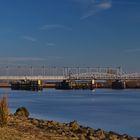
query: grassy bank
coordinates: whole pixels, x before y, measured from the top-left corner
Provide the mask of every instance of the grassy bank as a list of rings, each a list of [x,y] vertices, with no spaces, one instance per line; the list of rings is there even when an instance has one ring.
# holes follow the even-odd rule
[[[62,123],[53,121],[45,120],[41,120],[33,118],[29,118],[25,117],[17,116],[11,114],[8,118],[8,122],[6,126],[2,127],[0,127],[0,140],[139,140],[139,138],[135,138],[128,135],[120,135],[114,132],[107,132],[101,129],[95,130],[94,129],[89,127],[85,127],[80,125],[75,121],[68,123]]]

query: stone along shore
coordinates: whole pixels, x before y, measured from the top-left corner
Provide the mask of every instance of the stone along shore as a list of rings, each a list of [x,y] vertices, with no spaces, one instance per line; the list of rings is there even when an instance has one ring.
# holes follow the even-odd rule
[[[76,122],[78,121],[73,121],[69,123],[62,123],[54,121],[44,120],[37,119],[33,118],[29,118],[29,113],[26,108],[22,108],[24,107],[17,109],[16,113],[14,114],[10,114],[8,120],[8,124],[4,127],[0,127],[0,140],[140,140],[140,138],[135,138],[125,134],[123,135],[121,135],[111,131],[109,132],[107,132],[101,129],[96,130],[92,128],[88,127],[81,126],[81,125]]]

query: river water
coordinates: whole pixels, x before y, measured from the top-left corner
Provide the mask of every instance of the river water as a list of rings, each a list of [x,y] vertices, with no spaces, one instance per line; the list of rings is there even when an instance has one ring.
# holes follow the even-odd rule
[[[96,128],[102,128],[108,131],[114,131],[122,134],[126,133],[133,136],[140,136],[140,89],[134,90],[136,89],[122,90],[100,89],[96,89],[95,91],[87,90],[65,90],[45,89],[41,92],[23,91],[16,91],[6,88],[8,89],[0,89],[0,96],[7,94],[9,99],[9,104],[10,110],[13,114],[18,107],[23,106],[27,107],[31,114],[31,117],[34,117],[44,119],[54,120],[62,122],[69,122],[73,120],[77,120],[82,125],[91,127]]]

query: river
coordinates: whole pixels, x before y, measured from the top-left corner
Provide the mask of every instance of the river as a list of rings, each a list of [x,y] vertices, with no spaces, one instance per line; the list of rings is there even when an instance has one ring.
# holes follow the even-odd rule
[[[140,136],[140,91],[138,88],[137,90],[133,89],[122,90],[100,89],[96,89],[95,91],[87,90],[65,90],[45,89],[41,92],[25,91],[15,91],[7,88],[0,88],[0,96],[8,95],[9,104],[10,110],[13,114],[18,107],[23,106],[27,107],[31,115],[29,116],[44,119],[54,120],[62,122],[69,122],[73,120],[77,120],[82,125],[91,127],[96,128],[101,128],[108,131],[114,131],[122,134],[126,133],[133,136]]]

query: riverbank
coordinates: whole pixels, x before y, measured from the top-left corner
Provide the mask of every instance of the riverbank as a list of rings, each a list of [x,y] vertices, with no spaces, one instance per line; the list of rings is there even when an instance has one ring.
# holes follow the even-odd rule
[[[3,127],[0,127],[0,140],[140,140],[140,138],[135,138],[125,134],[126,135],[121,135],[114,132],[107,132],[101,129],[95,130],[93,128],[87,127],[82,126],[75,121],[73,121],[69,123],[62,123],[54,121],[46,120],[40,120],[38,119],[25,117],[25,116],[9,114],[8,122],[7,126]]]

